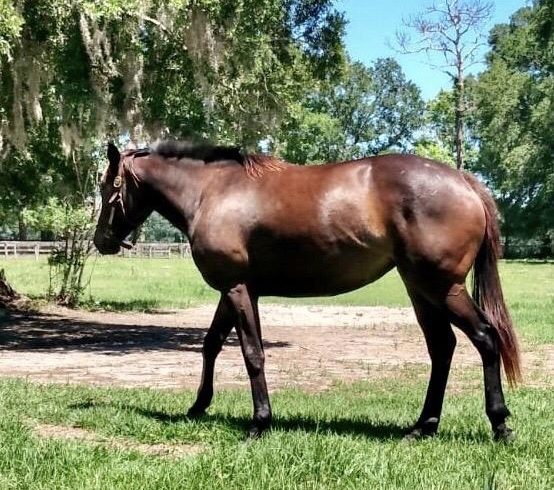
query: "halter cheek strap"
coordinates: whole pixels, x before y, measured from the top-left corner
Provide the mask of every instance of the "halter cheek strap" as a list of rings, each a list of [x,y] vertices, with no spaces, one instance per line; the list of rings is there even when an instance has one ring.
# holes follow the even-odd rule
[[[121,196],[122,179],[121,175],[117,175],[114,180],[113,184],[114,190],[115,188],[113,195],[109,198],[109,203],[111,206],[110,214],[109,218],[108,223],[111,226],[113,222],[115,211],[116,204],[120,203],[123,213],[125,214],[123,203]]]
[[[119,205],[124,216],[129,221],[122,196],[122,189],[125,172],[130,175],[134,184],[138,187],[140,180],[133,167],[132,162],[135,156],[142,156],[142,153],[133,152],[125,154],[119,167],[118,174],[114,179],[112,186],[114,190],[112,195],[108,201],[111,208],[108,222],[109,228],[105,233],[106,237],[113,239],[113,232],[111,229],[113,222],[117,205]],[[124,240],[120,242],[120,246],[128,249],[132,248],[132,244]],[[137,227],[131,222],[130,224],[135,228]]]

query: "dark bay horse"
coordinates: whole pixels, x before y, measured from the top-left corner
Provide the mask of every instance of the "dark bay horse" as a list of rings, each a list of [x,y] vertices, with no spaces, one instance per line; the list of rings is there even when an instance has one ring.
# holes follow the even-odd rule
[[[471,175],[414,155],[387,155],[353,161],[315,166],[296,166],[265,156],[244,154],[235,148],[165,142],[152,149],[126,151],[121,154],[112,143],[108,148],[109,165],[100,184],[103,202],[94,241],[101,254],[115,254],[126,244],[123,240],[155,210],[188,236],[194,261],[208,284],[222,294],[204,343],[202,379],[196,400],[188,415],[202,416],[212,401],[215,360],[232,327],[236,327],[252,389],[254,413],[249,435],[257,436],[271,424],[271,411],[264,371],[264,355],[258,310],[258,297],[268,295],[296,297],[334,295],[372,283],[396,266],[404,282],[428,346],[433,365],[423,410],[408,437],[434,435],[438,427],[448,375],[456,341],[451,324],[461,329],[476,347],[483,361],[486,409],[496,439],[511,439],[512,431],[505,425],[508,412],[502,390],[500,368],[502,360],[509,383],[514,383],[521,377],[517,340],[504,300],[498,275],[499,235],[495,204],[486,189]],[[465,278],[474,267],[473,299],[466,289]]]

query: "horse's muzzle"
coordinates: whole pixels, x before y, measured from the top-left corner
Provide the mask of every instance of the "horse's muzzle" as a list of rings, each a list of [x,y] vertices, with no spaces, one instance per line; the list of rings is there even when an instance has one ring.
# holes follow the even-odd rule
[[[120,252],[120,243],[103,233],[97,228],[94,238],[93,242],[96,248],[100,254],[105,255],[114,255]]]

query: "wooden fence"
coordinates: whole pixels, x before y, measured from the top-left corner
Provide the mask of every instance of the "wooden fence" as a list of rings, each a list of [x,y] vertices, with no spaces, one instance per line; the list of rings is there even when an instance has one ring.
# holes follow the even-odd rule
[[[120,257],[157,258],[187,257],[190,256],[190,247],[189,243],[183,243],[139,242],[130,250],[122,249],[119,255]],[[63,242],[29,241],[0,241],[0,258],[34,257],[37,261],[41,257],[46,257],[55,249],[63,247]],[[94,249],[93,253],[98,254]]]

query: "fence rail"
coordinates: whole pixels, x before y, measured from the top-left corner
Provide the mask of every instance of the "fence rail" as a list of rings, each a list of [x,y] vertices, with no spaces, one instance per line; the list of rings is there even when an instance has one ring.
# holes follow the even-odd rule
[[[131,251],[123,249],[119,256],[123,257],[152,258],[161,258],[186,257],[190,256],[190,247],[189,243],[138,242]],[[37,260],[48,255],[55,250],[64,247],[64,242],[30,241],[0,241],[0,258],[4,258],[33,257]],[[98,254],[94,250],[92,254]]]

